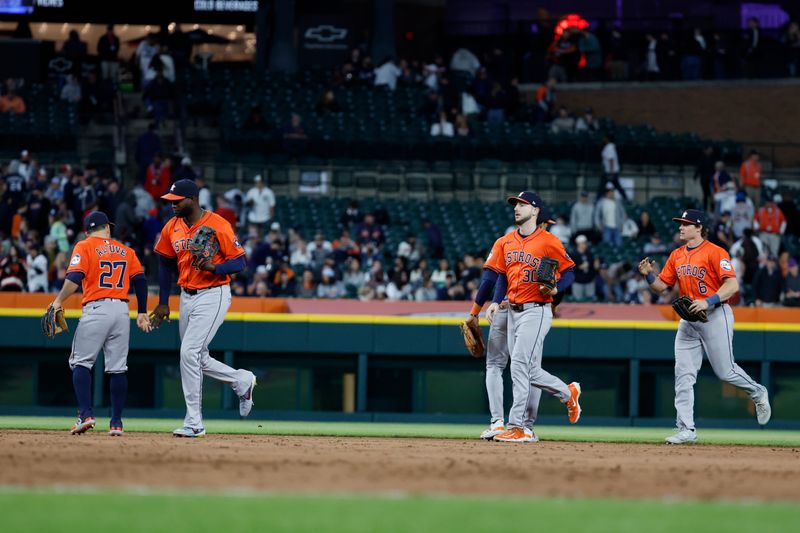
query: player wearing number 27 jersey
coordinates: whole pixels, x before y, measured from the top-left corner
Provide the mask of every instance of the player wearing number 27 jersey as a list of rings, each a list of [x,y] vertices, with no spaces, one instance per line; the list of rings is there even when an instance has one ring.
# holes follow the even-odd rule
[[[771,413],[767,389],[755,381],[734,361],[732,342],[734,318],[732,308],[725,302],[740,289],[729,256],[725,250],[706,240],[709,222],[703,210],[688,209],[672,220],[680,224],[679,237],[686,244],[672,252],[658,277],[654,276],[652,262],[647,257],[639,263],[639,272],[646,277],[651,290],[659,293],[678,283],[680,296],[687,296],[693,300],[690,312],[706,311],[707,322],[680,320],[675,340],[675,383],[676,433],[665,440],[671,444],[693,443],[697,440],[693,415],[694,397],[694,385],[705,354],[718,378],[747,391],[755,405],[758,422],[763,425],[769,421]]]
[[[150,323],[146,313],[147,283],[141,263],[132,249],[110,238],[109,220],[103,212],[93,212],[83,221],[87,238],[76,244],[68,267],[64,286],[52,304],[57,308],[81,286],[83,290],[83,311],[74,336],[69,363],[72,371],[73,383],[79,407],[79,419],[72,429],[72,434],[80,434],[95,426],[92,408],[92,380],[91,371],[101,348],[104,353],[106,374],[110,374],[110,388],[112,412],[109,435],[118,436],[123,434],[122,411],[127,395],[127,358],[129,347],[130,323],[128,301],[131,284],[135,289],[138,306],[137,326],[145,332],[150,331]]]

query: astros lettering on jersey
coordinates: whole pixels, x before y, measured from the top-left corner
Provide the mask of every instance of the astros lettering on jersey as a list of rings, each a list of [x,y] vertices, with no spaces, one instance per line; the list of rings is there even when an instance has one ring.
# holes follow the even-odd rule
[[[72,257],[66,273],[79,272],[85,274],[82,283],[83,292],[82,305],[104,298],[113,298],[127,300],[130,286],[130,279],[144,273],[142,266],[135,253],[132,249],[114,240],[96,236],[90,236],[75,245]]]
[[[552,296],[541,292],[536,278],[536,274],[542,257],[550,257],[559,261],[558,276],[575,265],[567,253],[559,239],[546,231],[539,228],[527,236],[522,236],[518,230],[501,237],[495,242],[484,266],[499,273],[507,275],[508,285],[507,295],[510,303],[515,304],[534,302],[552,302]]]
[[[699,246],[690,249],[687,245],[682,246],[671,253],[660,274],[659,278],[668,286],[672,286],[678,281],[680,294],[695,300],[708,298],[718,291],[725,279],[736,276],[728,253],[722,248],[705,239]]]
[[[219,243],[219,251],[211,260],[216,264],[245,255],[244,250],[238,241],[229,222],[218,215],[208,211],[190,228],[183,218],[174,217],[168,221],[162,230],[160,239],[154,250],[161,255],[173,259],[177,259],[179,273],[178,278],[178,285],[187,289],[203,289],[230,283],[231,278],[197,269],[193,265],[194,257],[188,249],[188,243],[198,227],[207,226],[215,230],[217,239]]]

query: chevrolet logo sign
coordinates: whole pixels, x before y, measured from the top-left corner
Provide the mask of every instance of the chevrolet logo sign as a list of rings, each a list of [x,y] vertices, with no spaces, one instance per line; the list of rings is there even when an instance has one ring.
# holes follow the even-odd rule
[[[335,41],[344,40],[348,34],[348,30],[345,28],[340,28],[329,25],[322,25],[315,27],[306,29],[304,36],[305,39],[314,40],[324,43],[330,43]]]

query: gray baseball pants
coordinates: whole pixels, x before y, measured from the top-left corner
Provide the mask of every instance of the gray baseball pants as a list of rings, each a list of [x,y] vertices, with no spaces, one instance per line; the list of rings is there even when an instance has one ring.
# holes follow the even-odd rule
[[[676,424],[678,429],[695,429],[694,416],[694,387],[705,353],[717,377],[722,380],[749,392],[751,399],[756,399],[767,392],[766,388],[755,381],[734,361],[732,343],[734,319],[732,310],[728,304],[724,304],[719,307],[708,309],[708,323],[680,321],[675,340],[675,405],[677,416]]]
[[[508,427],[524,427],[526,410],[530,400],[532,387],[547,391],[565,402],[572,396],[566,383],[544,370],[541,365],[544,340],[552,324],[552,310],[550,304],[541,305],[525,304],[523,311],[515,311],[509,308],[508,315],[508,349],[511,355],[511,372],[513,392],[513,404],[509,414]]]
[[[127,372],[127,358],[129,349],[130,321],[128,303],[118,299],[100,299],[86,304],[83,308],[81,316],[73,338],[72,349],[69,361],[70,370],[80,365],[90,370],[94,365],[100,350],[103,350],[105,372],[110,374]]]
[[[507,338],[508,308],[501,308],[496,314],[490,327],[487,345],[486,366],[486,376],[485,380],[491,418],[490,422],[505,421],[503,372],[507,368],[510,357]],[[537,417],[539,403],[541,396],[541,389],[531,386],[529,398],[525,411],[523,426],[532,429]]]
[[[198,291],[194,296],[182,291],[180,301],[179,328],[181,341],[180,358],[181,381],[187,409],[184,424],[187,427],[198,429],[203,427],[202,414],[202,387],[204,375],[230,385],[238,397],[246,394],[251,384],[253,375],[250,371],[242,369],[234,369],[210,356],[208,347],[224,320],[225,315],[231,303],[231,294],[229,284]]]

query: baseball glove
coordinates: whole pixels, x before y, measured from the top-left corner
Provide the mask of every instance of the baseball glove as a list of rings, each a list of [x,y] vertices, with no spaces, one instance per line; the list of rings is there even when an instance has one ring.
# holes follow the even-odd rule
[[[559,265],[558,260],[545,256],[541,258],[537,271],[536,278],[536,282],[545,286],[551,289],[556,286],[556,273]]]
[[[672,306],[676,313],[683,319],[690,322],[694,322],[698,321],[703,322],[708,322],[707,314],[706,311],[702,311],[696,312],[690,311],[690,307],[693,303],[692,299],[686,296],[681,296],[672,301]]]
[[[475,358],[482,358],[485,351],[485,345],[481,328],[477,320],[468,320],[458,324],[464,339],[465,345],[469,353]]]
[[[193,256],[193,260],[192,265],[195,267],[205,261],[210,260],[214,257],[219,250],[219,243],[216,237],[216,233],[213,228],[206,226],[200,226],[190,239],[187,247]]]
[[[56,308],[51,304],[44,313],[41,319],[41,327],[43,335],[51,339],[60,333],[69,331],[65,318],[63,308]]]
[[[168,306],[164,304],[158,304],[150,314],[149,317],[151,324],[154,329],[159,327],[164,320],[170,321],[169,320],[170,311]]]

